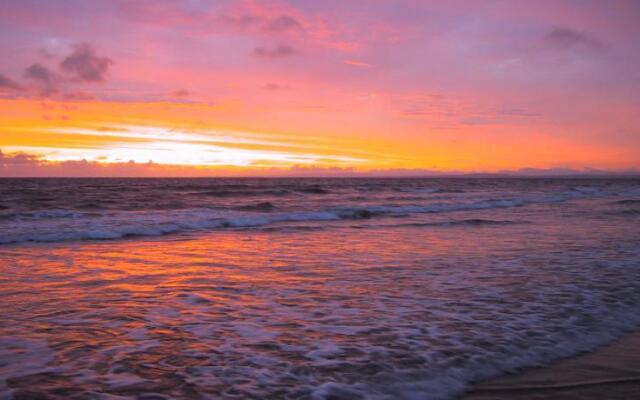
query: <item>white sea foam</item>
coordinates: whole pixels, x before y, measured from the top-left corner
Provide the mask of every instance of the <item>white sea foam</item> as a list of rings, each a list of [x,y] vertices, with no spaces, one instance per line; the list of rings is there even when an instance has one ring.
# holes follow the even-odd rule
[[[519,207],[536,202],[524,199],[488,199],[474,202],[458,203],[408,204],[392,205],[346,206],[314,211],[273,212],[269,213],[203,209],[140,212],[136,211],[125,211],[106,213],[98,216],[72,212],[66,213],[57,209],[55,212],[32,213],[30,218],[11,221],[11,228],[0,231],[0,244],[28,242],[51,242],[89,240],[106,240],[137,236],[158,236],[172,233],[231,228],[259,227],[288,222],[317,222],[369,218],[375,216],[388,216],[412,214],[428,214]]]
[[[443,231],[394,228],[372,236],[369,231],[314,231],[308,235],[283,235],[274,240],[247,240],[246,231],[232,231],[224,235],[232,245],[226,246],[208,236],[186,241],[158,242],[158,253],[172,256],[152,258],[148,243],[115,242],[104,245],[42,246],[16,246],[0,254],[0,294],[13,306],[0,309],[3,320],[22,322],[1,327],[0,362],[10,360],[3,371],[15,385],[44,391],[72,387],[100,393],[98,398],[159,393],[168,398],[282,398],[453,399],[474,381],[527,366],[544,365],[555,359],[595,348],[640,325],[640,250],[637,245],[637,226],[630,222],[566,217],[565,208],[546,203],[542,208],[546,219],[520,231],[496,231],[496,235],[478,235],[476,230]],[[362,210],[354,208],[316,214],[309,212],[254,214],[237,213],[238,224],[267,223],[288,217],[295,221],[311,217],[334,220]],[[215,224],[232,217],[225,211],[193,210],[180,216],[184,223],[195,224],[206,216]],[[55,366],[68,375],[70,382],[59,379],[59,388],[46,377],[32,377]],[[531,210],[490,199],[463,205],[477,207],[507,204],[508,212],[518,215]],[[130,213],[139,220],[158,222],[154,215]],[[581,211],[592,210],[593,203],[575,203]],[[389,205],[379,212],[408,212]],[[462,210],[461,220],[477,214],[470,210]],[[46,302],[32,294],[39,291],[46,292]],[[34,324],[38,329],[24,329],[21,324]],[[27,338],[36,333],[48,341]],[[7,384],[0,389],[0,397],[9,391]],[[596,204],[615,207],[609,200]]]

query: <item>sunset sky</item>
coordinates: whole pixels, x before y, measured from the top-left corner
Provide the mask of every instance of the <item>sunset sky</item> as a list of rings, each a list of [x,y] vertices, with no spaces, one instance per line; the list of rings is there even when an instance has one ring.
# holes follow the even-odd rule
[[[389,171],[493,172],[528,168],[623,171],[640,169],[640,1],[625,1],[425,1],[341,0],[259,1],[169,0],[57,1],[2,0],[0,6],[0,176],[49,175],[211,175]]]

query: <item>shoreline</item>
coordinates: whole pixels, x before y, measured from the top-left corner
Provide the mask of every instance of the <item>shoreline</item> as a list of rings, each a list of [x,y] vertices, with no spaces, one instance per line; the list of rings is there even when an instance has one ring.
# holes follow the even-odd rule
[[[462,400],[488,400],[561,399],[589,400],[612,399],[634,399],[640,392],[640,329],[622,336],[608,345],[587,353],[582,353],[572,357],[558,360],[547,366],[526,368],[521,371],[504,375],[477,383],[458,398]]]

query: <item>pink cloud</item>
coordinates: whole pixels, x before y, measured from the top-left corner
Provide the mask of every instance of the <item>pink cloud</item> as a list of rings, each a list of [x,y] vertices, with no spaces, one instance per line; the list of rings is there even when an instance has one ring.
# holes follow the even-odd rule
[[[635,1],[589,2],[578,5],[571,1],[508,2],[428,1],[364,2],[360,1],[252,1],[180,2],[160,0],[97,2],[66,0],[34,4],[16,0],[0,2],[0,53],[13,55],[0,62],[0,96],[8,98],[34,96],[35,92],[59,99],[104,99],[115,102],[153,101],[196,102],[229,105],[229,111],[217,110],[205,116],[223,125],[320,135],[348,131],[356,137],[372,136],[426,146],[431,138],[462,129],[467,140],[487,134],[482,127],[499,125],[516,137],[533,137],[539,131],[579,145],[583,141],[607,148],[611,154],[623,150],[611,131],[632,132],[624,137],[626,147],[640,146],[640,122],[636,114],[640,98],[640,48],[638,43],[640,8]],[[90,43],[92,47],[74,48],[80,43]],[[188,87],[188,95],[176,93]]]
[[[368,68],[372,67],[372,65],[368,63],[360,61],[354,60],[347,60],[343,61],[345,64],[350,65],[356,67],[364,68]]]

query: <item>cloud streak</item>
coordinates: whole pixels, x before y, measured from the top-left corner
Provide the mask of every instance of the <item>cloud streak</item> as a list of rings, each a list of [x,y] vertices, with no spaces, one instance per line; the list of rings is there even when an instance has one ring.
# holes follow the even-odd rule
[[[567,49],[575,49],[602,50],[605,46],[597,39],[590,34],[563,27],[557,27],[550,31],[546,36],[546,41],[549,46],[554,48],[566,50]]]
[[[2,74],[0,74],[0,91],[22,91],[24,88],[18,83]]]
[[[278,91],[283,90],[288,88],[288,86],[282,84],[271,82],[270,82],[263,85],[262,88],[269,91]]]
[[[59,88],[62,82],[62,78],[55,72],[40,63],[35,63],[24,69],[24,76],[29,79],[35,82],[39,88],[40,95],[47,97],[59,93]]]
[[[254,29],[255,31],[275,34],[284,34],[304,30],[303,24],[295,17],[287,14],[273,15],[260,15],[257,10],[248,10],[247,12],[237,15],[230,15],[224,16],[222,20],[226,23],[239,29],[244,30]]]
[[[298,20],[293,17],[289,15],[280,15],[280,16],[270,20],[265,26],[266,30],[273,32],[281,32],[293,30],[297,30],[302,29],[302,24]]]
[[[291,46],[282,44],[276,46],[272,48],[266,47],[256,47],[254,50],[254,55],[263,58],[273,59],[284,58],[292,56],[296,54],[296,52]]]

